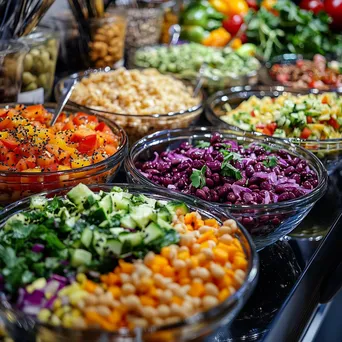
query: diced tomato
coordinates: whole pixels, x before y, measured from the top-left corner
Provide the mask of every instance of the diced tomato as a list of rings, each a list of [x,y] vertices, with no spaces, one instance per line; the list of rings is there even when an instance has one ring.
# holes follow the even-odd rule
[[[305,127],[302,131],[300,137],[300,138],[304,139],[308,139],[312,132],[311,131],[308,127]]]
[[[112,130],[103,122],[102,122],[98,124],[95,128],[96,131],[100,131],[105,133],[109,133],[112,134]]]
[[[10,150],[14,150],[19,144],[18,142],[12,139],[1,139],[1,141],[4,145],[5,146]]]
[[[26,163],[29,169],[32,169],[36,167],[36,157],[33,155],[31,156],[26,159]]]
[[[7,147],[0,141],[0,161],[5,161],[6,159],[8,151],[9,152]]]
[[[328,124],[332,126],[335,130],[338,130],[340,126],[336,119],[332,118],[330,118],[330,121],[329,119]]]
[[[5,159],[6,163],[9,167],[15,167],[16,163],[17,165],[17,161],[16,154],[13,152],[8,152]]]
[[[307,123],[312,123],[313,122],[313,118],[311,116],[307,116]]]
[[[79,142],[79,146],[77,148],[80,153],[89,153],[89,152],[94,150],[96,145],[97,139],[96,133],[91,135],[89,135],[84,138]]]
[[[45,169],[49,167],[51,165],[55,163],[55,159],[54,156],[50,156],[46,154],[44,155],[42,155],[38,156],[37,161],[38,166]]]
[[[116,150],[115,146],[111,145],[106,145],[104,149],[105,149],[105,152],[109,155],[113,155],[116,151]]]
[[[85,113],[80,112],[78,113],[77,113],[73,119],[73,123],[78,126],[85,124],[89,122],[97,122],[97,118],[95,116],[89,115]]]
[[[323,96],[322,100],[322,104],[328,104],[328,98],[325,94],[325,96]]]
[[[268,125],[266,127],[271,131],[271,135],[273,135],[275,130],[276,130],[277,126],[277,124],[273,122],[273,123],[266,124]]]
[[[5,117],[6,117],[9,111],[6,109],[0,109],[0,118]]]
[[[79,142],[81,141],[88,136],[94,134],[94,131],[84,128],[75,131],[70,140],[72,141],[70,142]]]
[[[59,156],[59,147],[57,145],[47,144],[46,146],[46,150],[53,155],[54,155],[55,158],[58,158]]]
[[[16,169],[19,171],[24,171],[28,169],[28,166],[25,160],[26,159],[21,158],[23,159],[20,159],[18,163],[16,165]]]
[[[256,128],[262,129],[265,128],[265,125],[263,124],[258,124],[257,123]]]
[[[63,130],[74,130],[75,128],[75,127],[72,121],[70,119],[70,121],[66,123],[63,127]]]
[[[251,112],[251,116],[254,117],[255,117],[255,111],[253,109]]]
[[[5,119],[0,120],[0,130],[11,129],[14,127],[12,120],[7,116],[7,117],[3,118]]]
[[[271,130],[269,128],[265,127],[262,132],[262,133],[266,135],[270,135],[271,137],[272,133]]]

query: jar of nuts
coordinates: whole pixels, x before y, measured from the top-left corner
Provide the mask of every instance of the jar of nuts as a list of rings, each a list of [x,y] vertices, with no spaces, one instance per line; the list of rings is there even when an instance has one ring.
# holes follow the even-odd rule
[[[29,51],[26,55],[24,61],[24,71],[22,75],[22,81],[21,94],[30,91],[39,91],[43,100],[48,100],[51,94],[53,86],[57,58],[59,47],[59,37],[57,33],[47,29],[40,28],[36,31],[35,31],[29,35],[22,38],[22,40],[29,46]]]
[[[97,68],[108,67],[116,67],[123,66],[124,60],[124,49],[126,30],[126,13],[124,9],[117,9],[117,10],[108,14],[102,18],[95,18],[90,20],[91,37],[91,41],[89,44],[89,56],[91,64]]]

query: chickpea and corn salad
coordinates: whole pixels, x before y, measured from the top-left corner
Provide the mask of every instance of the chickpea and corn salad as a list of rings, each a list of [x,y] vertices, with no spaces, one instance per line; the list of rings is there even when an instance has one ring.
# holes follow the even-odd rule
[[[296,96],[289,94],[284,94],[276,98],[264,97],[260,99],[255,96],[251,97],[233,109],[227,104],[224,105],[225,114],[219,118],[230,125],[236,126],[245,131],[256,131],[264,134],[283,138],[288,137],[295,138],[321,140],[342,138],[342,98],[339,94],[330,92],[331,93],[300,95]]]
[[[141,194],[133,194],[114,186],[113,191],[95,193],[82,184],[74,188],[64,197],[57,197],[51,200],[38,196],[31,200],[30,210],[16,214],[8,219],[1,233],[0,252],[10,253],[18,263],[14,264],[0,254],[0,285],[11,303],[23,312],[51,325],[82,329],[99,328],[109,331],[114,331],[122,327],[130,328],[170,324],[200,312],[211,309],[235,293],[245,281],[249,263],[245,250],[236,235],[238,228],[236,222],[230,218],[221,224],[215,219],[202,217],[198,212],[192,211],[181,201],[158,201]],[[50,223],[54,217],[53,229]],[[35,259],[35,264],[28,262]],[[19,271],[23,276],[17,277]]]

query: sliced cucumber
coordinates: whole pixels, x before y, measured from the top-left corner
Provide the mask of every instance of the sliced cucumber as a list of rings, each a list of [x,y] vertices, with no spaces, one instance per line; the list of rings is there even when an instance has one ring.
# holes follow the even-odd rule
[[[99,203],[99,207],[105,209],[103,210],[107,213],[112,213],[114,208],[113,205],[112,197],[110,195],[106,195]]]
[[[7,220],[4,227],[5,230],[9,230],[12,229],[13,225],[17,222],[25,223],[26,222],[26,218],[23,214],[19,213],[16,214],[12,216],[8,219]]]
[[[79,205],[85,202],[88,198],[89,197],[94,195],[94,193],[85,185],[81,183],[79,184],[68,192],[67,195],[67,196],[71,201],[77,205]]]
[[[147,244],[148,244],[161,237],[165,234],[164,233],[163,231],[156,223],[152,222],[146,227],[145,232],[144,243]]]
[[[172,219],[172,217],[168,209],[165,206],[163,207],[159,210],[157,214],[159,220],[160,219],[161,219],[167,222],[170,222]]]
[[[120,223],[122,227],[126,228],[135,229],[137,226],[136,222],[133,219],[130,214],[127,214],[121,218]]]
[[[170,212],[172,214],[176,214],[177,210],[178,211],[183,215],[187,214],[189,212],[189,208],[187,207],[185,203],[178,201],[171,201],[167,203],[166,207]]]
[[[122,243],[120,241],[113,239],[109,240],[108,240],[105,247],[106,249],[109,253],[113,253],[115,256],[119,256],[121,255],[122,247]]]
[[[48,202],[48,201],[45,197],[41,196],[34,196],[31,198],[30,205],[30,209],[43,209],[46,205]]]
[[[93,210],[93,207],[89,213],[89,219],[93,222],[97,224],[99,224],[103,222],[104,221],[109,220],[106,210],[101,207],[94,209]]]
[[[121,233],[125,231],[125,229],[120,227],[113,227],[115,228],[111,228],[109,229],[111,233],[115,236],[117,236]]]
[[[164,229],[173,229],[173,226],[169,223],[162,219],[163,218],[158,217],[157,222],[158,226],[159,226]]]
[[[87,228],[82,232],[81,239],[81,241],[84,246],[88,248],[91,244],[93,236],[93,233],[91,229]]]
[[[145,205],[141,205],[137,207],[133,207],[131,212],[130,214],[132,218],[136,223],[139,228],[143,229],[148,225],[150,221],[154,221],[156,218],[156,214],[154,210],[154,209],[149,206]]]
[[[143,236],[141,232],[137,232],[133,233],[121,233],[119,236],[119,238],[120,242],[125,243],[129,243],[132,248],[139,245],[143,243]]]
[[[107,235],[94,231],[93,234],[93,239],[92,243],[94,248],[99,255],[102,256],[104,255],[104,248],[106,244],[107,240]]]
[[[75,249],[72,255],[71,262],[71,266],[76,267],[87,265],[89,265],[91,262],[92,258],[92,254],[89,252],[83,249]]]

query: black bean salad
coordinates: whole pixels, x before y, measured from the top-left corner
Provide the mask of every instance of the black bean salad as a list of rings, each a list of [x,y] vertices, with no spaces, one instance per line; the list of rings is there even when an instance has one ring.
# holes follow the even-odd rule
[[[308,165],[307,161],[281,149],[276,149],[268,145],[259,143],[252,143],[245,145],[239,145],[236,141],[223,139],[219,133],[214,133],[209,141],[198,141],[194,146],[185,141],[176,149],[159,153],[155,152],[155,159],[146,161],[141,160],[136,162],[136,166],[144,176],[153,182],[162,186],[196,196],[202,199],[231,205],[254,204],[267,204],[286,201],[300,197],[312,191],[318,184],[318,177],[316,172]]]

